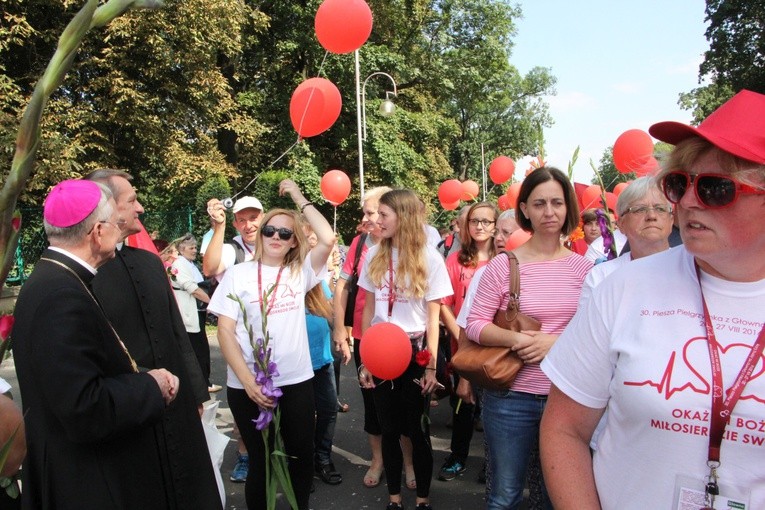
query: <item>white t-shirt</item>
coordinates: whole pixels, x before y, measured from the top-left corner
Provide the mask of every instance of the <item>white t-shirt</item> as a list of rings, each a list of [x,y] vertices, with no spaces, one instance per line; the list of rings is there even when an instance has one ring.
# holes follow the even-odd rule
[[[593,263],[597,260],[606,256],[604,246],[604,241],[602,235],[596,239],[589,245],[584,257]],[[616,228],[613,232],[617,255],[619,254],[627,241],[627,237]]]
[[[430,245],[426,245],[426,266],[428,270],[427,289],[424,298],[410,298],[396,292],[391,321],[408,333],[420,333],[426,330],[427,317],[426,302],[437,300],[453,294],[451,285],[443,258],[436,248]],[[359,277],[359,286],[369,292],[375,294],[375,311],[370,325],[388,321],[389,293],[390,289],[389,276],[386,271],[382,281],[382,288],[376,288],[369,278],[368,269],[370,263],[379,251],[379,244],[369,249],[367,256]],[[398,259],[398,249],[392,249],[394,280]]]
[[[437,249],[442,239],[440,234],[436,228],[426,223],[425,227],[425,231],[427,238],[427,244]]]
[[[277,287],[272,296],[273,307],[268,316],[268,328],[270,336],[271,360],[276,363],[280,375],[274,378],[274,385],[278,387],[297,383],[310,379],[313,375],[305,319],[305,293],[321,282],[326,275],[326,266],[318,275],[313,271],[309,253],[299,273],[292,274],[287,267],[283,271]],[[259,288],[258,281],[258,263],[250,261],[232,266],[225,273],[208,306],[208,311],[236,320],[236,336],[245,361],[254,375],[254,354],[238,303],[226,296],[233,294],[239,296],[245,304],[248,320],[256,339],[262,336]],[[262,265],[262,290],[270,289],[276,282],[279,268]],[[243,389],[242,384],[229,366],[227,381],[229,387]]]
[[[236,249],[227,242],[224,242],[221,253],[221,261],[225,269],[223,273],[216,275],[216,279],[221,282],[226,270],[236,265]],[[242,246],[244,251],[244,258],[243,262],[245,262],[253,260],[255,247],[247,244],[242,240],[241,236],[235,236],[232,242],[235,242]]]
[[[700,480],[707,476],[708,433],[711,404],[711,367],[699,287],[692,257],[683,246],[671,250],[631,262],[596,288],[586,306],[580,309],[541,365],[543,370],[559,389],[583,406],[608,409],[608,417],[593,460],[597,488],[603,509],[674,509],[673,493],[677,475],[688,475]],[[765,380],[765,366],[761,359],[731,416],[721,450],[720,485],[732,484],[752,489],[748,509],[765,508]],[[730,388],[763,325],[765,305],[765,280],[751,283],[729,282],[702,273],[702,284],[721,352],[724,389]]]
[[[456,324],[462,328],[466,328],[467,324],[467,319],[475,297],[480,279],[486,267],[487,266],[483,266],[477,269],[472,278],[469,285],[459,313],[456,319]]]
[[[632,261],[631,252],[625,254],[609,261],[604,262],[594,266],[587,275],[584,281],[581,292],[578,307],[581,308],[586,304],[595,288],[609,275],[628,263]]]

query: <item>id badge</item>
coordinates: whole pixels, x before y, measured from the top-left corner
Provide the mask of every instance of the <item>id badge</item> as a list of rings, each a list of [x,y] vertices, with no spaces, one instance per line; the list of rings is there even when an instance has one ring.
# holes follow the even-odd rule
[[[677,475],[675,485],[673,510],[704,510],[712,508],[716,510],[751,510],[749,504],[751,489],[732,485],[718,480],[719,494],[714,497],[713,506],[708,503],[705,489],[707,482],[707,478],[702,476],[695,477],[686,475]]]

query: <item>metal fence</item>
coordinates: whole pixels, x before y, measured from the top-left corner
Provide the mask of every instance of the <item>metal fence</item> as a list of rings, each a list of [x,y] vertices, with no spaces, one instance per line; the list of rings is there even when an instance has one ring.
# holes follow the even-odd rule
[[[48,244],[47,238],[44,232],[41,208],[21,208],[22,224],[15,256],[15,262],[6,280],[6,285],[21,285],[29,275]],[[141,215],[141,221],[149,233],[156,232],[159,239],[172,240],[182,236],[188,232],[194,232],[194,228],[191,208],[184,209],[148,212]],[[207,229],[206,224],[199,229]]]

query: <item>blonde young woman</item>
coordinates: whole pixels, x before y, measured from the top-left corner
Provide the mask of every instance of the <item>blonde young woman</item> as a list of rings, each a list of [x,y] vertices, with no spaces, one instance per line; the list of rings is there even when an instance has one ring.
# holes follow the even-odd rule
[[[360,228],[362,232],[354,238],[350,246],[336,286],[333,303],[336,317],[344,318],[348,303],[348,283],[356,263],[359,274],[364,266],[368,250],[379,243],[381,237],[378,223],[380,197],[392,188],[382,186],[370,189],[364,195],[362,206],[363,217]],[[370,466],[363,478],[363,484],[368,488],[377,487],[384,471],[382,453],[382,433],[371,389],[361,389],[364,406],[364,431],[367,432],[371,455]],[[357,371],[360,367],[360,347],[362,328],[362,316],[366,293],[358,291],[355,303],[353,322],[351,333],[355,341],[354,358]],[[343,362],[347,364],[350,358],[349,339],[348,332],[343,320],[341,319],[334,322],[333,339],[336,351],[342,352]],[[411,442],[405,435],[401,441],[404,454],[404,465],[406,477],[406,484],[409,489],[416,489],[416,484],[412,462],[412,453]],[[358,261],[355,259],[358,252]]]
[[[274,288],[266,304],[272,361],[276,363],[279,373],[272,382],[284,392],[278,403],[281,413],[281,429],[286,451],[290,457],[289,470],[299,509],[308,509],[313,472],[313,436],[304,432],[314,428],[314,395],[311,381],[313,374],[305,322],[305,294],[322,281],[326,272],[326,263],[335,241],[332,228],[321,214],[302,194],[295,183],[286,179],[279,184],[280,195],[288,194],[303,213],[317,237],[317,244],[310,252],[299,212],[282,209],[271,210],[262,220],[253,260],[229,267],[207,309],[218,316],[218,337],[222,352],[228,364],[228,402],[249,453],[249,471],[245,485],[245,493],[248,510],[266,509],[265,454],[263,440],[253,421],[261,415],[261,408],[274,409],[275,401],[264,394],[254,375],[254,355],[238,303],[226,296],[234,293],[244,302],[249,323],[258,332],[261,322],[261,297],[264,291]]]
[[[430,510],[429,493],[433,464],[433,460],[427,423],[421,419],[426,395],[433,392],[437,386],[435,371],[439,329],[439,314],[441,299],[453,294],[444,262],[436,248],[428,245],[423,227],[425,220],[419,198],[410,190],[400,189],[387,192],[380,199],[378,225],[381,242],[369,250],[368,263],[363,267],[358,285],[367,292],[362,321],[364,331],[374,324],[388,322],[398,325],[409,335],[412,343],[412,358],[404,374],[391,382],[374,378],[364,365],[359,366],[359,382],[365,388],[374,388],[373,396],[382,430],[382,451],[389,495],[387,510],[402,510],[401,475],[403,460],[399,439],[404,433],[411,439],[413,450],[413,463],[417,486],[417,510]],[[424,368],[415,362],[415,353],[421,350],[428,350],[431,358]]]
[[[454,291],[454,295],[444,299],[441,306],[441,319],[451,337],[451,354],[456,353],[459,328],[455,318],[461,310],[467,290],[476,271],[487,264],[496,255],[493,240],[498,212],[494,205],[486,202],[480,202],[469,207],[463,224],[464,228],[460,230],[461,240],[459,251],[451,253],[446,260],[447,271]],[[473,433],[474,405],[464,401],[459,406],[459,413],[456,412],[459,399],[454,394],[451,399],[452,409],[452,434],[450,447],[451,452],[443,463],[438,475],[438,480],[447,481],[455,478],[466,470],[466,462]],[[472,391],[468,381],[455,376],[458,386],[464,386],[459,391],[466,394]]]

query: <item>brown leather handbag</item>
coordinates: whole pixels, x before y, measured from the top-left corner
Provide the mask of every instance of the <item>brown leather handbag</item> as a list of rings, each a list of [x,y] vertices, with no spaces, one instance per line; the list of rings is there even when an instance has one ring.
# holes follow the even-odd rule
[[[461,327],[458,342],[458,348],[451,361],[453,367],[460,375],[474,384],[484,388],[499,390],[505,390],[510,388],[518,372],[523,365],[523,361],[508,347],[492,346],[484,346],[472,341],[467,338],[465,331]],[[493,323],[501,328],[518,332],[525,330],[541,330],[541,323],[535,319],[519,312],[520,300],[520,278],[518,260],[512,252],[506,251],[510,268],[509,282],[510,292],[510,298],[506,310],[498,310],[494,318]]]

